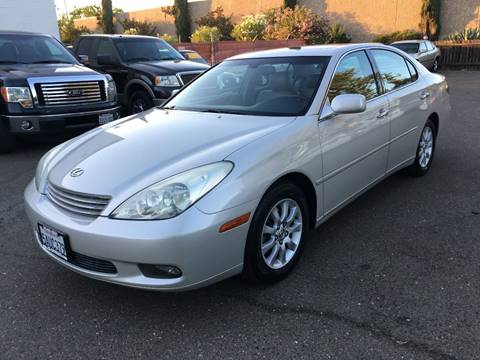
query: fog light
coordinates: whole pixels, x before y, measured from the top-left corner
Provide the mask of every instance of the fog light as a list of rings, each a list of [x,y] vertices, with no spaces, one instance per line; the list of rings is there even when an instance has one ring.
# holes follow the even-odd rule
[[[27,131],[28,131],[32,129],[33,129],[33,125],[31,121],[27,120],[23,120],[20,125],[21,129]]]
[[[178,267],[169,265],[162,265],[142,264],[138,264],[139,268],[143,274],[147,277],[156,278],[162,278],[167,279],[178,278],[182,276],[182,271]]]

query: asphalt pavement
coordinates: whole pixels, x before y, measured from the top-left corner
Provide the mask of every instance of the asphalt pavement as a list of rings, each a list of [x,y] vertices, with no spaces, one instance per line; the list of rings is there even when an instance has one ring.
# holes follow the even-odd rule
[[[369,359],[480,359],[480,72],[445,72],[450,84],[453,110],[450,121],[441,123],[434,164],[429,174],[421,178],[412,178],[401,173],[392,176],[359,198],[325,223],[312,235],[298,268],[284,282],[267,286],[252,285],[237,277],[197,291],[182,293],[159,293],[132,289],[88,279],[67,270],[48,259],[34,243],[23,205],[23,190],[32,177],[38,158],[54,144],[23,142],[16,153],[0,156],[0,359]]]

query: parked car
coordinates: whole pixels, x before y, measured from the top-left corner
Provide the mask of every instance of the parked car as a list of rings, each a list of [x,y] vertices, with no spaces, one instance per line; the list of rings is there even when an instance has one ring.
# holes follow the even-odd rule
[[[115,85],[111,76],[100,74],[83,66],[65,49],[61,43],[51,36],[32,33],[0,31],[0,152],[7,152],[14,149],[17,136],[67,131],[73,129],[88,129],[114,120],[120,117]]]
[[[434,72],[438,70],[441,54],[440,50],[433,42],[426,40],[408,40],[404,41],[396,41],[390,45],[401,50],[407,53],[412,56],[421,63],[428,69]]]
[[[207,60],[206,60],[197,52],[193,50],[179,50],[179,51],[184,57],[187,60],[200,63],[203,64],[208,64]]]
[[[280,280],[292,270],[302,254],[309,232],[358,196],[389,175],[407,167],[413,175],[425,175],[432,165],[439,129],[448,119],[450,107],[447,82],[443,76],[431,73],[400,51],[384,45],[350,44],[281,49],[245,54],[233,57],[212,68],[179,92],[160,109],[156,109],[112,123],[56,147],[41,159],[34,178],[25,191],[26,208],[37,242],[50,257],[69,269],[96,279],[136,287],[163,290],[194,289],[243,272],[253,279],[269,282]]]
[[[80,37],[75,46],[75,53],[83,63],[96,70],[110,74],[115,79],[121,103],[127,107],[130,113],[138,113],[159,105],[171,96],[174,90],[179,89],[207,69],[208,65],[200,64],[185,60],[182,55],[165,41],[156,37],[142,36],[110,35],[85,35]]]

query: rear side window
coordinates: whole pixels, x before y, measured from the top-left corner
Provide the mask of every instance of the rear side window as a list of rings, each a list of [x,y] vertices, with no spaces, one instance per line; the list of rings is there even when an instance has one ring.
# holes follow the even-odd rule
[[[328,94],[328,98],[331,102],[336,95],[347,94],[360,94],[365,96],[367,100],[374,98],[378,95],[378,91],[373,70],[369,60],[364,51],[357,51],[346,56],[341,60],[334,75]]]
[[[97,52],[97,56],[113,56],[113,54],[114,52],[112,43],[109,40],[105,39],[101,39],[99,43]]]
[[[426,42],[421,42],[420,45],[420,52],[425,52],[427,51],[427,47],[425,43]]]
[[[418,78],[418,73],[417,71],[410,61],[406,60],[407,65],[411,75],[412,81],[416,81]]]
[[[84,38],[85,39],[80,39],[78,44],[76,53],[79,55],[90,55],[90,54],[94,40],[92,37],[92,39]]]
[[[429,41],[427,41],[425,42],[428,50],[429,51],[433,50],[434,48],[433,44]]]
[[[412,82],[412,78],[408,67],[404,57],[391,51],[383,50],[372,50],[371,52],[377,65],[377,66],[382,78],[386,92],[394,90]]]

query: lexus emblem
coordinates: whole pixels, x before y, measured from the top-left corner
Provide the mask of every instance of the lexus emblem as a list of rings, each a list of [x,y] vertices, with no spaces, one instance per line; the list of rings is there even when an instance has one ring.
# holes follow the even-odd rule
[[[74,169],[70,172],[70,176],[73,177],[77,177],[81,176],[84,172],[84,170],[80,168],[76,168]]]
[[[77,97],[82,96],[84,95],[84,91],[81,89],[70,89],[72,90],[68,90],[67,93],[70,97]]]

